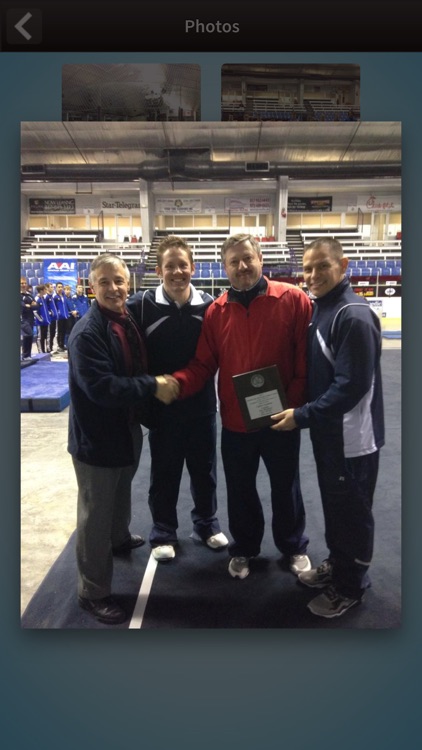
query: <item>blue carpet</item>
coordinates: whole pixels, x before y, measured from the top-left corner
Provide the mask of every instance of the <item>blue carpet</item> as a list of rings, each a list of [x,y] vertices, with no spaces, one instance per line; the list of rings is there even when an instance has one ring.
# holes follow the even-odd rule
[[[59,412],[69,405],[70,400],[68,384],[68,362],[64,360],[60,362],[52,362],[45,359],[38,361],[36,365],[21,370],[21,412]]]
[[[178,504],[179,542],[175,560],[159,564],[155,574],[142,625],[143,630],[192,628],[197,629],[348,629],[397,629],[401,623],[401,357],[401,350],[386,350],[382,358],[385,403],[386,445],[381,451],[380,470],[374,504],[375,526],[375,549],[370,571],[372,586],[365,595],[364,603],[343,617],[327,620],[313,616],[305,606],[316,592],[300,585],[295,577],[286,570],[272,539],[269,477],[261,465],[256,485],[262,501],[266,527],[260,556],[252,561],[250,575],[245,581],[233,580],[227,573],[228,551],[216,552],[193,542],[190,536],[192,529],[190,514],[192,503],[188,473],[183,471]],[[75,538],[74,532],[25,610],[21,622],[22,629],[109,629],[78,607]],[[302,430],[300,471],[310,541],[308,552],[313,563],[317,564],[327,556],[324,535],[324,525],[314,461],[308,431]],[[126,556],[114,559],[113,594],[131,616],[151,552],[148,543]],[[148,498],[150,460],[148,440],[145,436],[140,464],[133,483],[132,532],[148,537],[151,525]],[[229,537],[224,476],[220,453],[218,448],[218,515],[222,528]],[[130,623],[126,622],[112,629],[127,629]]]

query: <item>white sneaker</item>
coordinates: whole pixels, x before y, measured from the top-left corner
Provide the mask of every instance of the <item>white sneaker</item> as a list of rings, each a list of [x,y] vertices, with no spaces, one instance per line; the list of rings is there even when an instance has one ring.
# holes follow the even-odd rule
[[[307,555],[294,555],[290,557],[289,566],[290,571],[296,575],[311,570],[311,561]]]
[[[204,540],[197,534],[194,530],[190,536],[195,542],[199,542],[205,544],[210,548],[215,550],[222,549],[228,546],[229,541],[225,535],[221,532],[218,533]]]
[[[163,545],[152,548],[152,554],[155,559],[159,561],[164,561],[169,560],[175,557],[175,551],[174,546],[170,545]]]
[[[207,546],[214,550],[218,549],[222,549],[228,546],[229,542],[227,538],[224,533],[220,532],[208,538],[206,541]]]
[[[233,557],[230,561],[228,568],[228,571],[231,576],[235,578],[237,577],[243,579],[248,576],[250,571],[249,566],[249,558],[243,557]]]

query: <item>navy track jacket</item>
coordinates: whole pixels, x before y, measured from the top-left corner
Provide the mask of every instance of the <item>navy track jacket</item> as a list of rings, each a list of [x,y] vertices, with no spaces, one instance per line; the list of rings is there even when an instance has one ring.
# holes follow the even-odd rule
[[[380,365],[382,339],[379,319],[365,299],[355,294],[346,278],[327,294],[314,300],[314,309],[308,337],[308,403],[294,411],[294,418],[300,428],[310,427],[312,437],[327,439],[327,449],[331,440],[342,441],[345,458],[362,456],[375,452],[384,444],[384,425],[382,387]]]

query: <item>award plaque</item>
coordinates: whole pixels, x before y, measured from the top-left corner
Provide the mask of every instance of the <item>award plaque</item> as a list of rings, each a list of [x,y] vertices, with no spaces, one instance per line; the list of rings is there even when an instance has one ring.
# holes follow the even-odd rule
[[[276,365],[267,367],[233,376],[233,381],[240,408],[244,419],[246,430],[251,431],[272,425],[271,416],[287,408],[287,401],[283,385]]]

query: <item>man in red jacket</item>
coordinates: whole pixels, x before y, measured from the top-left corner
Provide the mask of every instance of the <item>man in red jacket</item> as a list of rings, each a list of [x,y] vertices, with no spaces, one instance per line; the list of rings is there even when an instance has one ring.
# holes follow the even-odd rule
[[[181,386],[181,398],[189,396],[201,389],[209,377],[218,371],[218,393],[220,401],[222,428],[221,448],[227,488],[229,528],[234,541],[229,546],[230,555],[229,574],[242,579],[248,576],[250,559],[259,555],[264,531],[264,514],[256,486],[256,478],[261,457],[267,470],[271,483],[272,527],[274,542],[295,575],[312,568],[306,553],[309,538],[305,537],[305,514],[299,479],[300,431],[280,432],[267,427],[247,433],[233,384],[233,375],[277,364],[289,406],[299,406],[305,403],[307,331],[311,316],[311,303],[306,294],[295,286],[267,279],[262,273],[263,259],[259,244],[250,234],[238,234],[227,238],[222,247],[222,259],[231,287],[211,304],[206,312],[195,356],[186,368],[174,373]]]

